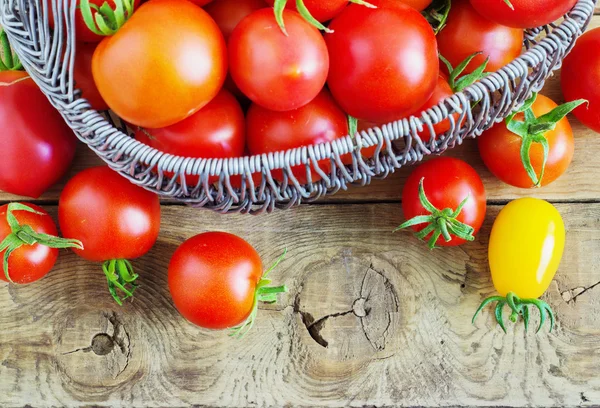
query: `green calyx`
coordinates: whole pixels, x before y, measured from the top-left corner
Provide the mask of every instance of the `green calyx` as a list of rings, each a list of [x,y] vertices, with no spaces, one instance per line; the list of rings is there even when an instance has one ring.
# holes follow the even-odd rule
[[[522,163],[528,175],[533,183],[534,187],[540,187],[545,171],[546,164],[548,159],[550,147],[546,137],[546,133],[555,129],[557,124],[571,112],[582,104],[587,103],[587,101],[582,99],[570,102],[559,106],[550,112],[539,117],[535,116],[532,107],[537,98],[537,93],[533,93],[532,97],[526,101],[522,107],[506,118],[506,126],[508,130],[522,138],[520,153]],[[530,152],[531,148],[534,143],[539,143],[543,149],[543,161],[539,176],[536,173],[531,162]],[[516,120],[516,116],[520,113],[524,113],[524,121]]]
[[[448,81],[454,93],[463,91],[464,89],[483,78],[488,74],[484,73],[489,61],[489,57],[471,73],[463,76],[461,76],[464,71],[474,58],[483,53],[481,52],[477,52],[472,54],[463,61],[455,68],[452,65],[449,61],[440,54],[439,59],[444,63],[447,68],[449,73],[449,77]]]
[[[429,7],[422,12],[423,16],[425,17],[432,27],[436,36],[446,25],[449,13],[451,9],[451,0],[434,0]]]
[[[14,283],[9,274],[9,260],[11,253],[25,245],[31,246],[37,244],[57,249],[68,248],[72,248],[83,249],[83,245],[80,240],[62,238],[34,231],[29,225],[21,225],[16,218],[13,211],[24,211],[43,216],[47,215],[24,204],[18,203],[10,203],[7,209],[7,220],[8,224],[11,229],[11,233],[0,243],[0,252],[4,251],[3,258],[3,268],[5,277],[9,282]]]
[[[273,304],[277,302],[277,294],[288,292],[288,288],[284,285],[275,287],[269,285],[273,282],[267,277],[280,263],[284,258],[287,253],[287,248],[284,252],[277,260],[263,275],[258,283],[256,288],[252,310],[247,319],[241,324],[231,329],[229,336],[238,339],[243,338],[253,327],[258,311],[258,306],[259,302]]]
[[[472,320],[473,324],[480,311],[492,302],[497,302],[495,309],[495,317],[497,322],[506,334],[506,328],[503,319],[503,310],[505,305],[509,306],[512,312],[509,318],[511,322],[515,323],[520,315],[522,317],[527,331],[530,317],[529,306],[531,305],[536,306],[540,313],[540,323],[536,333],[540,331],[549,316],[550,320],[550,333],[553,329],[555,324],[555,317],[551,308],[546,302],[538,299],[521,299],[514,292],[509,292],[506,297],[496,296],[490,297],[484,300],[475,313]]]
[[[352,138],[356,138],[355,137],[358,132],[358,120],[354,117],[350,115],[347,115],[347,120],[348,124],[349,134]]]
[[[83,19],[88,29],[97,35],[102,36],[110,36],[115,34],[127,21],[133,15],[134,9],[134,0],[114,0],[115,8],[113,9],[109,3],[105,2],[99,7],[93,4],[90,4],[89,0],[81,0],[80,7]]]
[[[111,260],[104,263],[102,268],[107,278],[109,291],[115,301],[121,306],[122,306],[124,300],[133,297],[133,293],[138,286],[135,282],[139,275],[135,274],[132,264],[128,260],[122,259]],[[124,295],[122,298],[117,291],[121,291]]]
[[[419,186],[419,197],[421,204],[430,214],[426,215],[417,216],[407,221],[394,230],[394,232],[421,224],[429,224],[423,229],[414,235],[421,240],[425,240],[428,235],[431,234],[428,244],[430,249],[434,249],[439,238],[443,236],[446,242],[450,242],[453,235],[466,241],[474,241],[474,228],[461,222],[456,219],[468,201],[470,196],[467,196],[460,204],[456,210],[448,208],[440,210],[433,206],[426,196],[423,185],[425,178],[421,178]]]
[[[309,23],[319,30],[324,31],[331,34],[333,31],[314,18],[302,0],[296,0],[296,8],[301,16]],[[274,12],[277,23],[283,33],[287,36],[288,34],[285,25],[283,15],[288,0],[274,0]],[[350,0],[351,3],[359,4],[371,8],[375,8],[377,7],[363,0]]]
[[[14,53],[10,45],[6,32],[0,27],[0,45],[2,48],[2,55],[0,55],[0,72],[9,71],[18,71],[23,70],[23,66],[21,62],[16,53]]]
[[[511,0],[504,0],[504,1],[510,8],[510,9],[514,11],[515,10],[514,7],[510,1]]]

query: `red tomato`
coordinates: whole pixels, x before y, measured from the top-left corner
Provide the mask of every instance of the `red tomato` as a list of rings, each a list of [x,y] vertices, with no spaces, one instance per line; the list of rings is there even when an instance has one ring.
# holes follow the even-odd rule
[[[209,104],[185,120],[165,128],[157,129],[138,129],[135,134],[136,139],[150,146],[167,153],[186,157],[207,158],[220,158],[239,157],[244,154],[245,144],[245,121],[244,114],[238,102],[229,92],[222,90]],[[199,176],[187,176],[186,180],[187,186],[195,186],[199,180]],[[211,182],[217,182],[219,177],[215,176]]]
[[[333,99],[328,91],[324,90],[308,105],[293,111],[281,112],[271,111],[253,103],[247,114],[247,142],[250,153],[254,155],[272,152],[277,152],[299,147],[328,142],[348,134],[348,125],[346,116]],[[308,183],[305,165],[300,165],[291,169],[301,185]],[[330,160],[319,161],[319,166],[326,174],[330,169]],[[283,176],[282,170],[277,170],[272,172],[274,179],[282,180]],[[310,173],[313,182],[320,180],[320,176],[314,170]]]
[[[44,277],[54,266],[58,256],[58,249],[48,247],[39,243],[29,245],[21,241],[22,245],[13,251],[8,258],[8,275],[13,283],[22,284],[27,284],[38,280]],[[35,233],[42,234],[46,234],[55,237],[59,234],[54,222],[47,212],[37,205],[29,204],[24,204],[32,210],[41,214],[22,210],[11,211],[14,215],[21,226],[27,225],[32,228]],[[0,241],[4,241],[8,236],[14,233],[7,221],[7,214],[9,205],[6,204],[0,207]],[[0,272],[0,280],[4,281],[8,281],[4,272]],[[0,256],[3,257],[6,251],[1,251]]]
[[[600,55],[600,27],[586,33],[579,39],[574,48],[564,61],[561,74],[562,88],[563,93],[567,101],[572,101],[576,99],[584,99],[588,101],[589,105],[582,105],[574,111],[574,115],[585,125],[591,129],[600,133]]]
[[[327,48],[319,31],[308,23],[297,13],[285,10],[284,15],[288,36],[284,35],[277,25],[272,9],[266,8],[253,13],[242,21],[233,32],[229,41],[229,53],[231,64],[230,72],[235,82],[244,94],[254,102],[268,109],[276,111],[287,111],[300,108],[316,97],[325,84],[329,63]]]
[[[426,9],[432,2],[432,0],[400,0],[400,2],[410,6],[418,10],[418,11],[422,11]]]
[[[433,94],[425,104],[421,108],[417,110],[417,114],[433,107],[445,99],[452,96],[454,93],[445,76],[441,74],[438,77],[437,84]],[[446,119],[441,122],[433,126],[436,135],[440,136],[447,132],[451,127],[451,123],[449,119]],[[427,142],[431,140],[431,133],[428,127],[424,125],[424,130],[419,135],[423,142]],[[458,114],[455,114],[454,117],[457,122],[458,119]]]
[[[110,260],[138,258],[148,252],[157,240],[160,227],[160,205],[158,196],[131,183],[109,168],[104,166],[87,169],[79,173],[68,182],[59,198],[59,221],[64,237],[78,239],[85,245],[83,250],[75,249],[75,253],[88,260],[100,262]]]
[[[472,6],[476,9],[478,13],[488,19],[505,26],[524,29],[538,27],[554,22],[564,15],[576,4],[577,0],[510,0],[510,5],[506,3],[506,0],[470,0]]]
[[[379,123],[388,122],[402,118],[414,112],[430,98],[435,88],[439,70],[436,40],[432,29],[426,20],[413,8],[397,3],[390,5],[386,2],[377,2],[378,9],[371,9],[355,4],[349,6],[331,22],[330,27],[335,32],[325,35],[331,63],[328,81],[329,89],[344,111],[360,120]]]
[[[240,237],[225,232],[210,232],[195,236],[184,242],[175,252],[170,262],[168,272],[168,284],[175,306],[185,319],[201,327],[211,329],[222,329],[229,328],[242,324],[248,319],[253,319],[256,312],[255,299],[260,300],[259,285],[263,276],[262,262],[259,255],[251,245]],[[285,291],[286,287],[279,287],[279,291]]]
[[[341,13],[348,4],[350,0],[303,0],[305,6],[313,17],[320,22],[325,22],[330,20]],[[296,10],[296,0],[287,0],[286,7],[287,9]],[[275,0],[265,0],[272,7]]]
[[[218,27],[214,21],[205,11],[186,0],[154,0],[142,5],[115,35],[102,41],[97,48],[92,61],[93,75],[101,95],[114,112],[128,122],[138,126],[154,128],[169,126],[186,118],[204,106],[217,95],[225,80],[227,69],[226,44]]]
[[[37,198],[63,176],[69,168],[75,154],[76,140],[74,134],[27,73],[19,71],[0,72],[0,127],[2,131],[2,158],[0,162],[0,190],[14,194]]]
[[[208,4],[213,2],[213,0],[188,0],[195,4],[202,7],[203,6],[208,5]]]
[[[266,7],[266,4],[264,0],[218,0],[205,7],[206,12],[214,19],[223,34],[226,41],[228,40],[233,31],[242,20],[253,12]]]
[[[504,182],[513,186],[523,188],[533,188],[534,183],[527,173],[521,159],[521,149],[523,138],[507,129],[506,123],[499,123],[481,135],[478,140],[480,154],[488,169],[498,178]],[[554,181],[566,171],[572,160],[574,152],[574,141],[572,129],[567,118],[564,118],[557,123],[555,130],[543,133],[549,145],[549,154],[541,184],[543,186],[549,184]],[[536,117],[544,115],[555,109],[558,105],[550,99],[542,95],[538,95],[536,100],[532,107],[533,112]],[[540,176],[543,160],[543,148],[541,144],[535,142],[531,148],[529,156],[536,175]],[[514,119],[524,121],[524,114],[520,113]]]
[[[474,58],[464,71],[465,74],[471,73],[489,57],[489,62],[485,71],[492,72],[498,70],[519,56],[522,50],[524,37],[523,30],[519,29],[506,27],[488,20],[477,13],[470,4],[468,0],[454,0],[448,17],[447,24],[437,37],[440,54],[448,60],[455,67],[475,52],[483,52]]]
[[[92,58],[96,48],[96,44],[89,44],[81,43],[77,45],[77,51],[75,59],[74,72],[74,78],[76,86],[82,91],[82,97],[89,101],[93,109],[102,111],[108,109],[108,106],[100,94],[93,79],[92,70]]]
[[[431,204],[440,211],[451,210],[433,223],[440,223],[442,218],[446,220],[446,225],[450,228],[452,223],[449,214],[457,210],[462,201],[466,199],[466,203],[460,212],[455,218],[456,221],[472,228],[472,236],[476,235],[484,221],[486,210],[486,196],[483,184],[476,171],[469,165],[461,160],[448,157],[438,157],[421,164],[411,173],[404,187],[402,197],[402,205],[405,218],[410,220],[417,216],[432,215],[424,206],[419,197],[419,184],[423,180],[424,193]],[[439,246],[455,246],[463,244],[466,240],[456,237],[450,229],[451,240],[447,242],[443,236],[430,243]],[[429,224],[421,223],[413,226],[414,232],[424,231]],[[425,239],[433,240],[434,231],[426,235]]]

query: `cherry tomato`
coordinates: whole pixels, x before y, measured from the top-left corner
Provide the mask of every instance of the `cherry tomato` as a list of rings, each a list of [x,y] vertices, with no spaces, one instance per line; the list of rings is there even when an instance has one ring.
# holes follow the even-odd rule
[[[411,174],[407,180],[402,193],[402,206],[407,222],[398,228],[401,229],[411,227],[421,239],[427,239],[431,248],[435,246],[455,246],[463,244],[468,240],[472,241],[482,226],[486,211],[486,196],[483,184],[477,173],[470,165],[459,159],[447,157],[440,157],[429,160],[418,166]],[[423,221],[420,216],[430,216],[430,221]],[[449,230],[446,237],[444,229]],[[428,201],[431,205],[425,205]]]
[[[175,252],[170,262],[168,272],[168,284],[175,306],[185,319],[201,327],[211,329],[223,329],[241,325],[242,330],[251,326],[256,314],[257,301],[266,300],[261,290],[265,285],[261,258],[255,249],[247,242],[241,238],[231,234],[222,232],[208,232],[191,238],[183,243]],[[279,287],[273,291],[286,292],[286,287]]]
[[[510,0],[510,5],[504,0],[470,0],[471,5],[484,17],[497,23],[506,26],[524,29],[538,27],[554,22],[564,15],[576,4],[577,0]]]
[[[435,88],[439,70],[438,57],[435,36],[431,27],[421,14],[411,7],[398,3],[391,5],[387,2],[379,1],[377,9],[371,9],[355,4],[349,6],[331,22],[330,27],[334,32],[325,35],[331,62],[328,84],[333,95],[344,111],[360,120],[378,123],[384,123],[402,118],[416,111],[430,98]]]
[[[285,10],[284,15],[288,35],[283,34],[277,24],[272,9],[266,8],[254,12],[243,20],[234,30],[229,40],[229,53],[231,64],[231,75],[240,90],[254,102],[270,110],[279,111],[287,111],[300,108],[308,103],[317,96],[325,84],[329,65],[329,58],[326,45],[319,31],[308,23],[297,13]]]
[[[588,101],[588,105],[582,105],[574,111],[574,115],[585,125],[600,134],[600,54],[598,51],[600,48],[600,28],[596,28],[586,33],[579,39],[574,48],[564,61],[561,74],[562,90],[566,100],[571,101],[577,99],[584,99]]]
[[[3,134],[0,144],[3,156],[0,162],[0,190],[14,194],[37,198],[63,176],[69,168],[75,154],[76,138],[61,116],[26,72],[17,71],[0,72],[0,124]]]
[[[243,19],[255,11],[266,7],[266,4],[264,0],[217,0],[205,7],[205,11],[214,19],[223,34],[226,41],[228,40],[233,31]]]
[[[108,106],[100,94],[93,79],[92,70],[92,59],[96,48],[96,44],[90,43],[91,44],[81,43],[77,45],[77,51],[75,59],[74,72],[74,78],[76,86],[82,91],[82,97],[88,100],[93,109],[100,111],[108,109]]]
[[[312,16],[319,22],[325,22],[330,20],[341,13],[348,4],[350,0],[303,0],[304,4]],[[286,9],[296,10],[296,0],[288,0],[286,4]],[[275,0],[265,0],[270,6],[274,5]]]
[[[504,182],[513,186],[523,188],[531,188],[535,184],[525,169],[521,156],[521,150],[524,141],[523,137],[512,132],[508,129],[505,122],[496,125],[481,135],[478,139],[479,152],[488,169],[497,177]],[[572,160],[574,152],[574,141],[572,129],[567,118],[562,118],[556,125],[556,129],[545,132],[543,136],[547,141],[549,148],[549,153],[543,177],[540,185],[544,186],[554,181],[566,171]],[[536,118],[548,113],[558,107],[552,100],[542,95],[538,95],[532,106],[532,111]],[[541,173],[544,156],[544,151],[542,145],[534,142],[531,146],[529,153],[532,167],[538,177]],[[523,113],[519,113],[514,119],[522,122],[525,118]]]
[[[227,69],[226,44],[218,27],[212,18],[202,9],[185,0],[154,0],[142,5],[124,25],[112,36],[102,41],[94,54],[92,63],[93,75],[101,95],[114,112],[128,122],[141,127],[156,128],[168,126],[183,120],[204,106],[217,95],[225,80]]]
[[[27,284],[43,278],[54,266],[58,256],[58,248],[65,248],[81,244],[59,238],[56,226],[49,214],[40,207],[33,204],[12,203],[0,206],[0,240],[4,249],[0,253],[2,258],[8,256],[7,263],[8,269],[0,273],[0,280],[20,284]]]
[[[135,134],[136,139],[150,146],[167,153],[186,157],[207,158],[218,158],[239,157],[244,154],[245,144],[245,121],[244,114],[238,102],[228,91],[222,90],[210,103],[190,117],[180,122],[165,128],[157,129],[138,129]],[[196,185],[199,180],[199,176],[187,176],[186,181],[189,187]],[[218,181],[219,177],[215,176],[211,182]]]
[[[457,66],[468,57],[477,51],[483,54],[476,56],[463,72],[471,73],[489,57],[489,61],[486,70],[490,72],[498,70],[519,56],[522,50],[524,37],[523,30],[504,26],[493,22],[481,16],[470,4],[468,0],[454,0],[448,17],[447,24],[437,37],[440,54],[446,58],[453,66]]]
[[[253,103],[247,114],[248,147],[251,154],[258,154],[283,151],[294,148],[328,142],[348,134],[348,125],[346,116],[333,99],[328,91],[323,90],[316,98],[307,105],[296,110],[284,112],[271,111]],[[307,184],[306,166],[301,165],[292,168],[293,173],[301,184]],[[319,166],[326,174],[330,169],[330,160],[319,161]],[[276,170],[272,172],[274,179],[282,180],[283,176],[282,170]],[[311,173],[312,182],[317,181],[321,178],[313,169]]]
[[[412,7],[418,10],[418,11],[422,11],[426,9],[432,2],[432,0],[400,0],[400,2]]]

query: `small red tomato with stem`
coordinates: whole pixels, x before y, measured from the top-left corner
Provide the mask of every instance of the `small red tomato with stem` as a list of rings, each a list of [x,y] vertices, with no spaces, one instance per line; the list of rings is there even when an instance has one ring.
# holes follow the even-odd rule
[[[574,115],[586,126],[596,132],[600,133],[600,54],[600,27],[587,32],[580,38],[571,52],[564,60],[561,73],[561,80],[562,90],[566,100],[571,101],[578,99],[585,99],[589,103],[581,106],[574,110]]]
[[[522,50],[524,37],[523,30],[504,26],[482,17],[471,5],[468,0],[454,0],[444,28],[437,36],[437,40],[440,53],[454,66],[458,65],[469,56],[476,52],[481,52],[465,69],[464,73],[472,73],[488,57],[489,61],[485,71],[493,72],[498,70],[509,63],[520,55]]]
[[[0,276],[0,280],[18,284],[27,284],[43,278],[55,265],[58,255],[58,249],[65,248],[74,248],[83,249],[81,242],[77,240],[60,238],[55,223],[47,212],[37,205],[22,203],[11,203],[0,206],[0,252],[3,258],[3,272]]]
[[[329,67],[329,57],[326,45],[320,32],[309,24],[297,13],[285,10],[287,35],[283,34],[278,27],[271,9],[266,8],[254,12],[243,20],[234,30],[229,40],[230,73],[237,86],[253,102],[273,111],[287,111],[299,108],[307,104],[317,96],[325,84]]]
[[[396,231],[407,228],[412,227],[419,239],[428,241],[429,248],[433,249],[437,246],[457,246],[474,240],[484,221],[486,210],[486,198],[485,189],[481,180],[476,171],[464,161],[455,158],[445,157],[439,157],[428,161],[418,166],[408,178],[402,193],[402,204],[404,215],[408,220],[396,229]]]
[[[152,248],[156,241],[160,230],[160,205],[158,196],[135,185],[106,166],[87,169],[79,173],[67,183],[59,199],[59,221],[64,237],[79,240],[83,243],[84,249],[74,249],[74,252],[85,259],[96,262],[103,262],[103,270],[107,278],[110,294],[120,306],[123,300],[132,296],[136,286],[137,277],[129,260],[143,256]],[[117,290],[125,295],[122,299]]]
[[[574,141],[572,129],[566,115],[586,101],[578,100],[559,106],[550,99],[542,95],[534,94],[521,108],[509,116],[504,123],[499,123],[481,135],[478,140],[478,144],[481,157],[488,168],[494,175],[504,182],[516,187],[527,188],[544,186],[554,181],[566,171],[572,160],[574,152]]]
[[[90,43],[79,43],[77,46],[77,52],[75,57],[74,74],[75,85],[81,90],[83,98],[87,99],[93,109],[100,111],[107,110],[108,106],[100,94],[93,79],[92,68],[92,58],[98,44]]]
[[[198,326],[209,329],[223,329],[232,328],[231,336],[242,337],[251,329],[256,319],[259,302],[276,303],[278,293],[287,292],[287,286],[271,287],[268,275],[279,263],[285,254],[270,268],[263,273],[262,261],[257,251],[245,240],[235,235],[223,232],[207,232],[193,237],[184,242],[175,252],[170,262],[168,270],[168,284],[176,309],[190,322]]]
[[[470,0],[471,4],[480,15],[501,25],[523,29],[540,27],[554,22],[566,14],[577,2],[577,0]]]

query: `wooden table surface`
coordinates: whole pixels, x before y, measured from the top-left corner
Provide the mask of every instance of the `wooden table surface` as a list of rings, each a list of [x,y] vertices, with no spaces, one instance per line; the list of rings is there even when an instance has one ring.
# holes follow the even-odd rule
[[[162,232],[156,247],[146,256],[134,262],[141,282],[134,301],[119,308],[107,292],[105,278],[98,265],[85,261],[64,249],[55,270],[41,281],[27,286],[0,285],[0,407],[9,406],[259,406],[588,406],[600,404],[600,137],[571,118],[576,137],[576,158],[565,176],[541,190],[520,190],[501,184],[482,166],[473,140],[449,153],[469,161],[481,173],[489,195],[488,218],[476,241],[459,248],[430,251],[408,233],[390,233],[403,219],[399,196],[409,168],[366,188],[356,188],[313,205],[262,216],[224,216],[171,204],[163,205]],[[287,247],[288,255],[273,275],[276,283],[285,283],[290,289],[275,306],[261,306],[256,327],[241,341],[230,339],[225,333],[200,330],[182,319],[173,306],[167,287],[167,264],[179,243],[198,233],[219,229],[240,235],[254,245],[268,265]],[[567,245],[561,267],[544,298],[557,313],[557,327],[553,333],[525,331],[522,324],[510,325],[504,335],[487,309],[473,327],[469,320],[483,298],[494,293],[487,264],[487,245],[491,225],[502,205],[516,197],[533,195],[554,202],[566,221]],[[100,162],[82,145],[71,174]],[[38,200],[55,216],[60,185]],[[551,80],[543,93],[562,101],[556,77]],[[20,199],[0,192],[0,201]],[[591,25],[600,26],[600,14]]]

